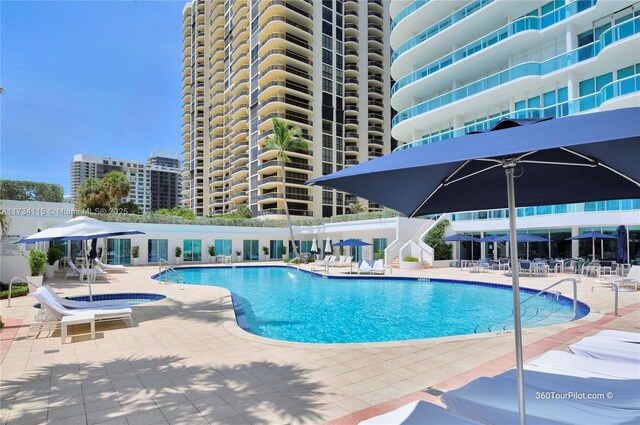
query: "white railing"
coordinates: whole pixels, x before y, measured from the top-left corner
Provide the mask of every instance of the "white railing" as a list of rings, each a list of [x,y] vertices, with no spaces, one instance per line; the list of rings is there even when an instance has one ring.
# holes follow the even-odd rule
[[[21,281],[28,284],[29,288],[29,293],[31,293],[32,292],[31,287],[35,288],[37,290],[38,286],[33,284],[27,280],[27,278],[18,277],[14,277],[10,282],[9,284],[8,299],[7,307],[10,307],[11,305],[12,286],[15,281]]]
[[[164,259],[159,259],[159,277],[164,277],[164,283],[168,285],[168,276],[171,271],[172,276],[176,278],[177,282],[186,283],[186,279],[184,275],[176,270],[170,266],[168,261]],[[167,263],[163,270],[162,264]]]
[[[433,222],[426,224],[413,236],[411,240],[407,242],[400,248],[399,253],[401,259],[407,256],[417,257],[421,263],[428,262],[426,264],[433,265],[435,260],[434,251],[432,247],[424,243],[425,236],[438,224],[447,216],[444,214]]]
[[[401,232],[399,231],[396,239],[385,248],[384,253],[384,260],[386,265],[391,264],[399,255],[400,257],[401,250],[408,242],[413,241],[414,243],[418,243],[428,231],[432,228],[434,224],[431,220],[427,220],[427,222],[423,225],[409,237],[402,237]],[[401,224],[401,220],[398,220],[397,228],[400,230]],[[435,221],[437,223],[439,219]]]

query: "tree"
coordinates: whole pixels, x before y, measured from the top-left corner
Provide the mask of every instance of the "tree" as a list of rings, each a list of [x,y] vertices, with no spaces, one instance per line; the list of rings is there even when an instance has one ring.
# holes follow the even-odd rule
[[[302,137],[302,132],[300,128],[295,126],[291,126],[288,122],[273,118],[272,123],[274,133],[266,140],[266,148],[277,150],[277,156],[280,161],[283,186],[283,194],[284,209],[288,224],[295,257],[300,257],[295,241],[291,219],[288,208],[286,196],[286,182],[285,163],[290,162],[287,152],[296,151],[307,151],[308,147],[307,143]]]
[[[91,178],[83,181],[77,191],[76,206],[77,209],[89,209],[95,211],[109,208],[110,204],[109,196],[103,187],[101,179]]]
[[[115,204],[115,209],[118,213],[118,198],[127,196],[130,191],[130,182],[129,178],[122,173],[118,171],[111,171],[102,179],[102,183],[104,188],[109,195],[114,198]]]
[[[366,211],[366,209],[363,205],[358,202],[354,202],[356,203],[351,203],[348,207],[349,209],[353,214],[362,213]]]
[[[142,210],[140,208],[137,204],[130,200],[120,204],[120,211],[122,211],[122,213],[129,214],[142,214]]]
[[[8,215],[4,209],[0,208],[0,240],[2,240],[7,233],[8,233],[10,225],[10,219]]]
[[[442,241],[442,239],[445,235],[446,228],[451,224],[447,219],[441,221],[432,229],[428,232],[423,241],[434,249],[434,260],[448,260],[452,259],[452,246]]]
[[[171,209],[161,209],[154,211],[155,214],[167,216],[176,216],[191,220],[195,219],[195,214],[190,210],[183,208],[175,207]]]
[[[234,212],[238,214],[238,216],[242,217],[243,218],[250,218],[254,217],[250,209],[246,204],[242,204],[237,207],[237,208]]]
[[[0,199],[16,200],[23,201],[63,202],[64,190],[61,185],[41,182],[16,180],[12,180],[0,179]]]

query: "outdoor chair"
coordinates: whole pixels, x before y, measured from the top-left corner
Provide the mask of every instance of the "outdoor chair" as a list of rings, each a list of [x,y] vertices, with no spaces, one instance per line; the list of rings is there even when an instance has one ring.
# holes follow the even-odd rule
[[[385,273],[385,267],[383,261],[384,260],[379,259],[374,262],[374,263],[371,269],[371,273],[374,274],[380,274],[384,275]]]
[[[503,270],[508,271],[510,267],[508,258],[500,258],[498,261],[498,270]]]
[[[82,276],[80,271],[71,260],[68,260],[67,264],[71,270],[67,272],[65,276],[65,280],[70,277],[78,277],[81,281],[83,280],[83,276]]]
[[[123,265],[119,264],[115,265],[102,263],[97,257],[94,261],[98,267],[105,271],[107,270],[115,272],[128,272],[127,268]]]
[[[43,285],[42,288],[48,292],[52,298],[56,300],[62,306],[69,309],[94,309],[98,308],[121,309],[128,308],[129,306],[126,300],[112,300],[90,301],[82,301],[72,300],[60,297],[57,293],[55,293],[51,287],[47,285]]]
[[[521,260],[519,261],[520,275],[525,275],[532,276],[532,263],[528,260]]]
[[[363,273],[371,274],[372,272],[372,268],[370,264],[365,260],[363,260],[360,265],[358,269],[358,274],[365,274]]]

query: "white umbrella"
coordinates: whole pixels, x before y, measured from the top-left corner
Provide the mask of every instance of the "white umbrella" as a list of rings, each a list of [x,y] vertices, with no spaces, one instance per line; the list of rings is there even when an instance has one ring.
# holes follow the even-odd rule
[[[312,242],[311,250],[310,250],[314,257],[315,259],[315,257],[318,252],[318,248],[316,238],[314,238],[313,237]]]
[[[15,243],[30,243],[47,241],[66,240],[86,240],[102,238],[113,236],[137,234],[143,234],[143,232],[125,227],[126,225],[118,223],[109,223],[84,216],[79,216],[58,225],[49,228],[22,239]],[[92,300],[91,285],[91,277],[88,278],[90,300]]]
[[[326,240],[324,252],[327,254],[331,254],[332,252],[331,242],[330,238],[327,238]]]

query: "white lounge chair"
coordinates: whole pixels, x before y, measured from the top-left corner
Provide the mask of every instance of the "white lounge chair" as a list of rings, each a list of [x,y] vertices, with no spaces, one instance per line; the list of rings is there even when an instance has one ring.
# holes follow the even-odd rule
[[[629,364],[580,356],[563,351],[552,350],[546,353],[536,359],[531,361],[525,366],[525,370],[578,377],[587,378],[622,379],[640,379],[640,363],[634,366]]]
[[[370,271],[374,274],[380,274],[384,275],[387,269],[389,269],[391,274],[391,270],[392,270],[390,266],[386,266],[384,265],[384,261],[381,259],[377,259],[374,263]]]
[[[640,266],[632,265],[626,277],[623,277],[619,282],[620,286],[624,286],[627,284],[634,284],[636,292],[638,289],[638,285],[640,282]]]
[[[337,267],[344,267],[351,266],[352,260],[353,260],[353,256],[348,256],[344,257],[341,257],[339,261],[334,265]]]
[[[604,337],[592,336],[584,338],[576,343],[569,345],[568,349],[575,354],[598,359],[634,364],[636,365],[640,363],[640,344],[634,343],[615,341]]]
[[[97,257],[94,261],[98,267],[105,271],[122,272],[128,272],[128,270],[124,265],[118,264],[117,265],[107,264],[102,263]]]
[[[108,273],[102,270],[95,268],[91,269],[85,268],[85,267],[81,265],[80,268],[80,281],[84,281],[86,279],[84,278],[91,279],[95,280],[94,279],[99,277],[102,278],[106,279],[108,275]]]
[[[627,342],[640,343],[640,333],[631,332],[616,330],[602,330],[595,335],[598,337],[606,338],[622,342]]]
[[[70,309],[94,309],[98,308],[119,309],[130,308],[126,300],[114,300],[92,301],[80,301],[63,298],[53,291],[53,289],[47,285],[43,285],[42,288],[46,290],[56,301],[64,307]]]
[[[574,424],[603,424],[616,425],[640,423],[640,411],[637,407],[640,401],[637,390],[640,380],[620,380],[589,378],[581,378],[526,371],[524,373],[527,424],[531,425]],[[515,424],[519,422],[518,403],[515,376],[515,369],[505,374],[490,378],[479,378],[458,389],[446,393],[440,398],[453,413],[489,424]],[[561,399],[554,398],[552,394],[572,394],[577,392],[588,394],[612,392],[615,396],[611,399],[604,397],[600,400],[565,397]]]
[[[345,261],[346,257],[344,256],[337,256],[333,259],[335,260],[330,261],[330,266],[334,266],[333,267],[337,266]]]
[[[82,276],[80,271],[70,259],[67,263],[68,265],[71,270],[67,272],[65,276],[65,280],[70,277],[77,277],[81,280],[83,280]]]
[[[45,309],[47,314],[43,319],[41,324],[49,324],[59,325],[64,316],[82,315],[88,313],[93,313],[95,317],[95,321],[110,321],[119,320],[128,321],[131,326],[133,325],[132,318],[132,310],[130,307],[122,308],[112,308],[100,307],[102,308],[71,309],[67,308],[62,305],[51,295],[47,289],[40,288],[32,294],[41,304],[41,309]]]
[[[365,260],[363,260],[359,266],[358,269],[358,274],[365,274],[363,273],[371,274],[372,270],[372,268],[370,264]]]
[[[443,408],[427,402],[419,400],[407,404],[388,413],[370,418],[359,423],[359,425],[436,425],[475,425],[480,423],[470,419],[459,416]]]

